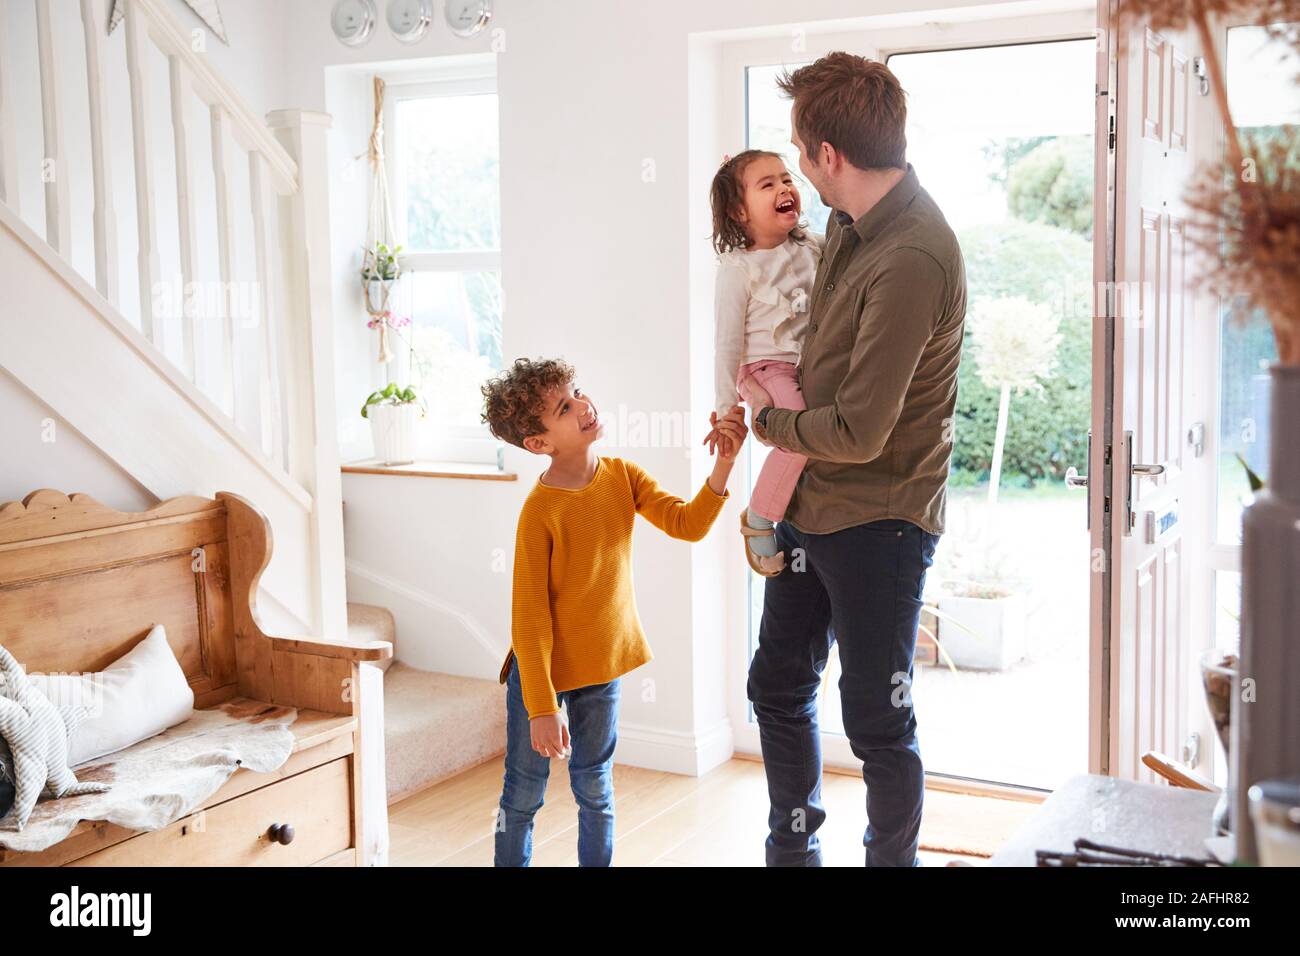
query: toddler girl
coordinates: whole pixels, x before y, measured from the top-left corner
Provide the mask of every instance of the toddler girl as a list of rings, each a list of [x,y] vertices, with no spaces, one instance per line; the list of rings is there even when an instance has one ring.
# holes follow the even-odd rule
[[[796,367],[808,320],[808,306],[822,246],[821,240],[808,235],[800,222],[800,196],[782,158],[774,152],[751,149],[724,160],[712,182],[713,245],[719,256],[715,304],[716,319],[715,368],[716,412],[719,420],[737,403],[739,382],[750,375],[771,395],[774,407],[805,409]],[[778,552],[773,525],[783,517],[807,458],[784,449],[771,448],[741,519],[748,563],[759,574],[772,577],[784,568],[784,554]],[[705,442],[716,440],[713,432]]]

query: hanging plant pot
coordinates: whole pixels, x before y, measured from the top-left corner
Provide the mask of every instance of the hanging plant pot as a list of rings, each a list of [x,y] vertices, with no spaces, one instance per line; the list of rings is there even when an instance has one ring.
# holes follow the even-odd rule
[[[373,315],[388,311],[388,304],[396,279],[370,279],[363,282],[363,289],[367,314]]]

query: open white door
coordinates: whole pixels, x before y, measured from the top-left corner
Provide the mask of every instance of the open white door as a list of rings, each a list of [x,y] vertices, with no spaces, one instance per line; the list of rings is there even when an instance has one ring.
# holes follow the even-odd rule
[[[1098,136],[1098,182],[1106,177],[1106,192],[1098,195],[1096,282],[1098,312],[1096,356],[1107,369],[1105,380],[1095,377],[1094,446],[1090,472],[1094,475],[1091,512],[1096,560],[1093,609],[1093,771],[1148,782],[1158,779],[1140,761],[1149,749],[1183,760],[1196,751],[1184,748],[1194,731],[1206,742],[1213,739],[1199,691],[1199,673],[1192,640],[1188,555],[1207,531],[1213,514],[1212,473],[1198,424],[1207,421],[1212,391],[1201,372],[1207,339],[1216,326],[1213,301],[1195,294],[1184,192],[1200,160],[1211,157],[1218,137],[1197,74],[1202,53],[1194,33],[1157,32],[1140,22],[1115,29],[1105,2],[1100,6],[1098,117],[1111,136]]]

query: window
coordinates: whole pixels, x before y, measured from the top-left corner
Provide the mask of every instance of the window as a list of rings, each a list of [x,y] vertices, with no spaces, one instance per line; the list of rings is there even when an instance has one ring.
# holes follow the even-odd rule
[[[495,462],[499,445],[480,422],[481,384],[502,367],[502,308],[498,112],[495,76],[479,74],[419,83],[392,82],[388,88],[385,123],[393,215],[397,242],[402,245],[403,277],[395,294],[395,310],[412,321],[393,346],[400,353],[394,372],[406,375],[428,404],[433,424],[421,456],[438,459]]]

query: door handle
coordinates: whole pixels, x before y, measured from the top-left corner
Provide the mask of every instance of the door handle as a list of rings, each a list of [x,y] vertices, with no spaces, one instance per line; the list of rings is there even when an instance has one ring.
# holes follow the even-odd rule
[[[1126,536],[1130,536],[1135,525],[1135,514],[1133,510],[1133,493],[1134,477],[1154,477],[1164,474],[1166,470],[1165,465],[1155,464],[1145,464],[1133,463],[1133,434],[1132,430],[1125,430],[1126,459],[1129,463],[1129,479],[1126,483],[1125,519],[1122,532]]]
[[[1151,477],[1162,475],[1165,471],[1165,466],[1157,464],[1133,464],[1130,469],[1132,474],[1136,476]]]
[[[1085,475],[1080,475],[1076,467],[1070,465],[1064,477],[1067,487],[1089,489],[1089,477]],[[1091,513],[1091,494],[1089,490],[1085,500],[1085,528],[1090,531]],[[1088,435],[1088,447],[1087,460],[1091,461],[1092,432],[1090,428]]]

